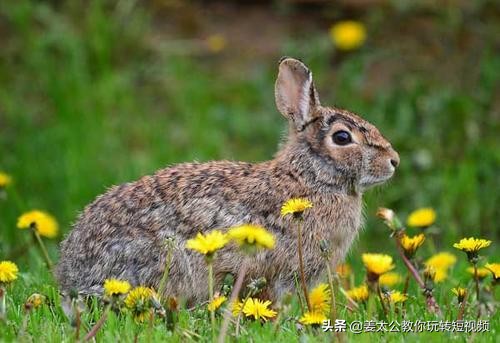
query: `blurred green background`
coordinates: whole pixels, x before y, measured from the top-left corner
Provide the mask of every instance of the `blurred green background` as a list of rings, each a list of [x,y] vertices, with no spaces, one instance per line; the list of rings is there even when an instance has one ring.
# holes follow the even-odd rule
[[[260,161],[272,158],[287,126],[275,108],[273,88],[279,58],[284,55],[301,58],[312,68],[322,102],[352,110],[376,125],[400,153],[402,163],[394,179],[389,184],[366,193],[366,227],[353,251],[383,251],[388,229],[373,215],[379,205],[395,209],[403,218],[416,207],[431,206],[438,212],[436,246],[451,250],[450,244],[462,237],[474,235],[498,241],[500,209],[500,4],[496,1],[357,0],[327,1],[194,1],[166,0],[136,1],[34,1],[0,1],[0,170],[13,175],[14,183],[0,207],[0,255],[20,257],[17,251],[23,238],[14,227],[19,213],[36,207],[56,215],[65,234],[79,211],[109,186],[132,180],[161,168],[183,161],[221,159]],[[328,32],[333,23],[347,19],[359,20],[367,28],[366,44],[353,51],[345,52],[337,50]],[[57,255],[57,244],[50,243],[51,254]]]

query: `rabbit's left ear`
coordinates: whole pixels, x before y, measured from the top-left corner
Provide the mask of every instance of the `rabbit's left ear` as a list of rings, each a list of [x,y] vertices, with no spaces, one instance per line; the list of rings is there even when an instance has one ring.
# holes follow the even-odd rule
[[[319,99],[313,83],[312,74],[305,64],[295,59],[286,57],[281,60],[279,66],[279,71],[275,86],[275,99],[278,110],[287,118],[292,121],[297,131],[302,131],[313,118],[312,116],[314,108],[320,105]]]

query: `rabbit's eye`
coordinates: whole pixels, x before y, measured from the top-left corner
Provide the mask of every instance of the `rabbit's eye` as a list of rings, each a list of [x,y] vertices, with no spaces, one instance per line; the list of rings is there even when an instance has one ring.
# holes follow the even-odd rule
[[[341,130],[336,132],[335,132],[332,137],[334,143],[341,146],[346,145],[352,142],[352,139],[350,133],[346,131]]]

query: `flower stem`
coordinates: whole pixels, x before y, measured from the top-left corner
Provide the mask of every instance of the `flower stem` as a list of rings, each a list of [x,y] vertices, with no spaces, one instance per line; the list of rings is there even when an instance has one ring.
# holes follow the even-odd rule
[[[311,307],[309,298],[308,293],[305,277],[303,261],[302,246],[302,240],[301,227],[302,222],[300,219],[298,222],[298,253],[299,263],[301,282],[302,289],[305,297],[308,310],[309,311],[311,311]]]
[[[327,274],[330,287],[331,295],[331,305],[330,318],[332,322],[335,322],[336,316],[337,318],[336,307],[335,295],[334,286],[334,282],[331,270],[330,264],[327,262]]]
[[[385,303],[382,294],[380,286],[380,284],[377,280],[376,284],[376,288],[378,296],[379,297],[382,308],[385,315],[386,316],[388,315],[388,311],[385,305]]]
[[[403,294],[407,294],[409,286],[410,279],[410,275],[411,274],[407,273],[405,280],[403,291]]]
[[[33,227],[33,232],[36,239],[41,249],[46,263],[49,270],[52,270],[53,264],[51,260],[47,250],[37,230],[36,231],[36,227]]]
[[[368,298],[367,309],[367,316],[368,318],[372,318],[374,310],[375,302],[374,304],[374,299],[372,291],[373,290],[370,286],[370,293],[371,293]]]
[[[475,284],[476,296],[476,300],[479,304],[480,291],[479,284],[479,280],[477,267],[477,263],[475,263],[473,264],[474,270],[474,276]]]
[[[406,267],[417,283],[420,288],[424,291],[426,297],[426,301],[427,307],[429,311],[434,313],[441,314],[440,308],[435,299],[430,292],[426,291],[425,283],[420,276],[417,270],[413,264],[406,256],[402,247],[400,243],[401,237],[403,235],[404,229],[400,229],[394,236],[398,252]]]
[[[209,296],[210,302],[212,302],[214,297],[214,289],[213,282],[214,284],[213,275],[213,265],[212,261],[207,261],[208,273],[208,278]],[[211,324],[212,330],[212,342],[215,342],[215,311],[210,311]]]
[[[335,320],[337,316],[336,302],[335,297],[335,291],[334,285],[335,285],[331,268],[329,261],[327,260],[326,266],[328,279],[330,288],[331,298],[331,302],[330,319],[332,323],[335,323]],[[340,331],[338,332],[337,333],[337,337],[340,343],[344,341],[344,337],[343,333]]]
[[[29,308],[29,309],[25,307],[25,309],[21,326],[18,333],[17,337],[19,341],[25,341],[27,340],[23,338],[26,334],[26,330],[28,323],[29,317],[31,312],[31,308]]]
[[[408,291],[410,279],[410,273],[407,272],[405,279],[404,287],[403,290],[403,294],[406,295]],[[402,310],[403,311],[404,311],[406,306],[406,302],[403,302],[401,306]]]
[[[466,299],[464,297],[464,300],[460,303],[459,310],[457,317],[457,320],[462,320],[465,312],[466,303]]]
[[[358,304],[348,295],[346,291],[343,287],[339,287],[340,292],[342,293],[347,300],[349,304],[353,307],[354,310],[358,310],[359,308]],[[347,304],[346,305],[347,307]]]
[[[435,254],[437,251],[433,237],[433,235],[429,233],[427,236],[427,238],[429,249],[431,253],[431,254]]]
[[[149,317],[149,323],[147,333],[147,342],[150,343],[151,343],[152,339],[152,334],[154,323],[154,311],[151,311]]]
[[[81,316],[80,311],[78,306],[78,302],[76,300],[74,308],[75,316],[75,341],[79,343],[80,337],[81,320]]]
[[[167,254],[166,259],[164,272],[161,279],[158,289],[158,294],[163,298],[163,294],[166,283],[168,279],[170,267],[172,256],[173,244],[168,244],[167,247]]]
[[[6,292],[4,288],[3,288],[0,283],[0,321],[4,321],[6,318]]]
[[[102,327],[106,320],[108,316],[109,311],[111,307],[111,304],[108,304],[104,310],[103,313],[101,317],[87,334],[84,338],[84,341],[88,341],[92,339],[97,334],[98,330]]]
[[[236,281],[228,303],[228,307],[224,313],[224,318],[220,333],[219,332],[218,343],[224,343],[227,332],[229,325],[231,314],[231,310],[230,308],[234,303],[237,299],[243,283],[246,272],[248,268],[248,264],[246,259],[242,264],[238,274],[237,280]]]
[[[299,305],[302,314],[303,312],[304,314],[304,307],[302,299],[301,290],[299,284],[298,277],[296,272],[295,271],[293,276],[296,292]]]
[[[239,334],[239,331],[241,315],[246,303],[248,300],[250,296],[250,294],[249,292],[243,301],[241,308],[238,312],[236,323],[236,328],[235,332],[236,338]]]

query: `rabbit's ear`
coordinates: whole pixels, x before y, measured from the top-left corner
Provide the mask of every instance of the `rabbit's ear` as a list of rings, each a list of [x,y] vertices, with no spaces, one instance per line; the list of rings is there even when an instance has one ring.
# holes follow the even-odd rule
[[[297,131],[302,131],[306,125],[312,118],[314,108],[319,105],[319,100],[312,78],[312,74],[305,64],[293,58],[285,57],[280,62],[279,67],[279,71],[275,86],[275,99],[278,110],[287,118],[293,122]]]

